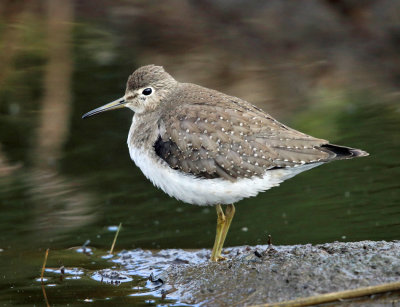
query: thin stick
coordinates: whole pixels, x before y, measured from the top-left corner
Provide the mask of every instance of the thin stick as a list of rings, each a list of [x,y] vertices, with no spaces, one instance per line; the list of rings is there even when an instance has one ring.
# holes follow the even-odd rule
[[[45,301],[47,307],[50,307],[50,305],[48,301],[45,288],[44,284],[41,285],[41,286]]]
[[[120,223],[114,238],[111,248],[109,252],[109,254],[112,254],[114,249],[115,244],[120,230],[122,225],[122,223]]]
[[[45,289],[43,280],[44,274],[45,269],[47,261],[49,251],[49,247],[47,250],[46,248],[45,256],[42,268],[41,275],[41,286],[44,297],[46,304],[47,307],[50,307],[50,305],[48,301],[46,291]]]
[[[332,302],[344,299],[348,299],[361,297],[370,295],[392,291],[400,290],[400,282],[392,282],[373,286],[363,287],[355,289],[335,292],[329,293],[287,301],[253,306],[264,307],[298,307],[309,306]]]
[[[45,256],[42,268],[41,275],[41,282],[43,285],[43,280],[45,268],[48,256],[49,251],[49,247],[47,250],[46,248]]]

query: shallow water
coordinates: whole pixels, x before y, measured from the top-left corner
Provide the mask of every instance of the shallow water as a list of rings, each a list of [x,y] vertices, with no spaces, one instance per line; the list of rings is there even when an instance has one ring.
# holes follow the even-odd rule
[[[102,283],[91,275],[116,265],[104,256],[110,248],[118,224],[123,223],[115,249],[212,248],[216,218],[214,208],[189,206],[170,198],[152,186],[130,160],[126,144],[132,114],[128,109],[107,113],[82,121],[81,114],[123,95],[127,76],[137,67],[149,63],[161,64],[179,80],[201,84],[251,101],[292,127],[335,143],[364,149],[371,154],[368,158],[330,163],[304,173],[257,197],[240,202],[225,246],[265,244],[269,233],[276,244],[322,243],[335,241],[388,240],[398,239],[400,234],[399,178],[400,114],[396,55],[397,41],[373,32],[365,33],[358,29],[349,30],[325,8],[317,6],[307,8],[332,17],[321,29],[309,29],[306,22],[319,23],[304,12],[303,19],[289,19],[282,24],[274,19],[264,22],[266,16],[288,16],[282,5],[250,6],[242,11],[221,2],[210,10],[191,2],[172,8],[171,3],[157,5],[119,2],[101,7],[81,3],[49,1],[41,3],[1,6],[0,39],[0,303],[4,305],[43,304],[43,294],[38,279],[46,247],[50,249],[48,267],[58,269],[63,265],[71,269],[70,277],[60,281],[58,273],[47,270],[47,293],[51,304],[80,305],[91,299],[100,304],[170,304],[152,296],[131,295],[136,292],[146,292],[146,277],[138,275],[131,281],[117,285]],[[393,21],[386,15],[392,8],[387,3],[379,8],[382,34]],[[293,36],[287,31],[272,31],[271,26],[289,27],[294,25]],[[77,251],[88,240],[87,246],[95,251],[93,256]],[[365,30],[375,27],[379,20],[370,20]],[[241,22],[232,23],[224,15]]]

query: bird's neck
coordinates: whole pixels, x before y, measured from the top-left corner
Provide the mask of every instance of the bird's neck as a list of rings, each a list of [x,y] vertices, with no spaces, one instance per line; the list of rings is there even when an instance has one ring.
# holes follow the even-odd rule
[[[146,149],[152,147],[157,138],[159,134],[158,120],[159,118],[158,111],[141,114],[136,113],[133,117],[132,122],[128,136],[128,147],[142,148]]]

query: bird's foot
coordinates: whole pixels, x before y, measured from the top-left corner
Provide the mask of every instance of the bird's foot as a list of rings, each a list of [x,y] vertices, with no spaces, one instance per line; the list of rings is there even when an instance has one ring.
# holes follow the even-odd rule
[[[220,254],[220,255],[211,256],[210,261],[215,262],[226,261],[228,258],[225,257]]]
[[[213,262],[218,262],[227,260],[227,258],[222,256],[216,256],[215,258],[211,258],[210,261]]]
[[[228,259],[227,258],[222,256],[218,256],[216,260],[216,262],[224,261]]]

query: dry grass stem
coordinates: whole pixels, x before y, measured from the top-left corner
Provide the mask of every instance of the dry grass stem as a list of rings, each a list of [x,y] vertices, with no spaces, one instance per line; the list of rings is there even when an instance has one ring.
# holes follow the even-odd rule
[[[332,302],[340,300],[347,299],[357,298],[370,295],[400,290],[400,282],[392,282],[378,285],[365,287],[349,290],[328,293],[314,296],[281,302],[258,305],[252,307],[273,307],[298,307],[309,306]]]
[[[44,285],[43,281],[44,273],[47,261],[49,250],[50,249],[46,249],[45,256],[41,272],[41,286],[43,294],[46,304],[47,307],[50,307],[47,297],[47,296]]]
[[[122,225],[122,223],[119,224],[119,225],[113,241],[111,248],[109,252],[109,254],[112,254],[114,249],[115,244],[119,233]]]
[[[48,256],[49,250],[50,249],[46,249],[45,256],[41,272],[41,282],[43,285],[43,280],[45,268]]]

